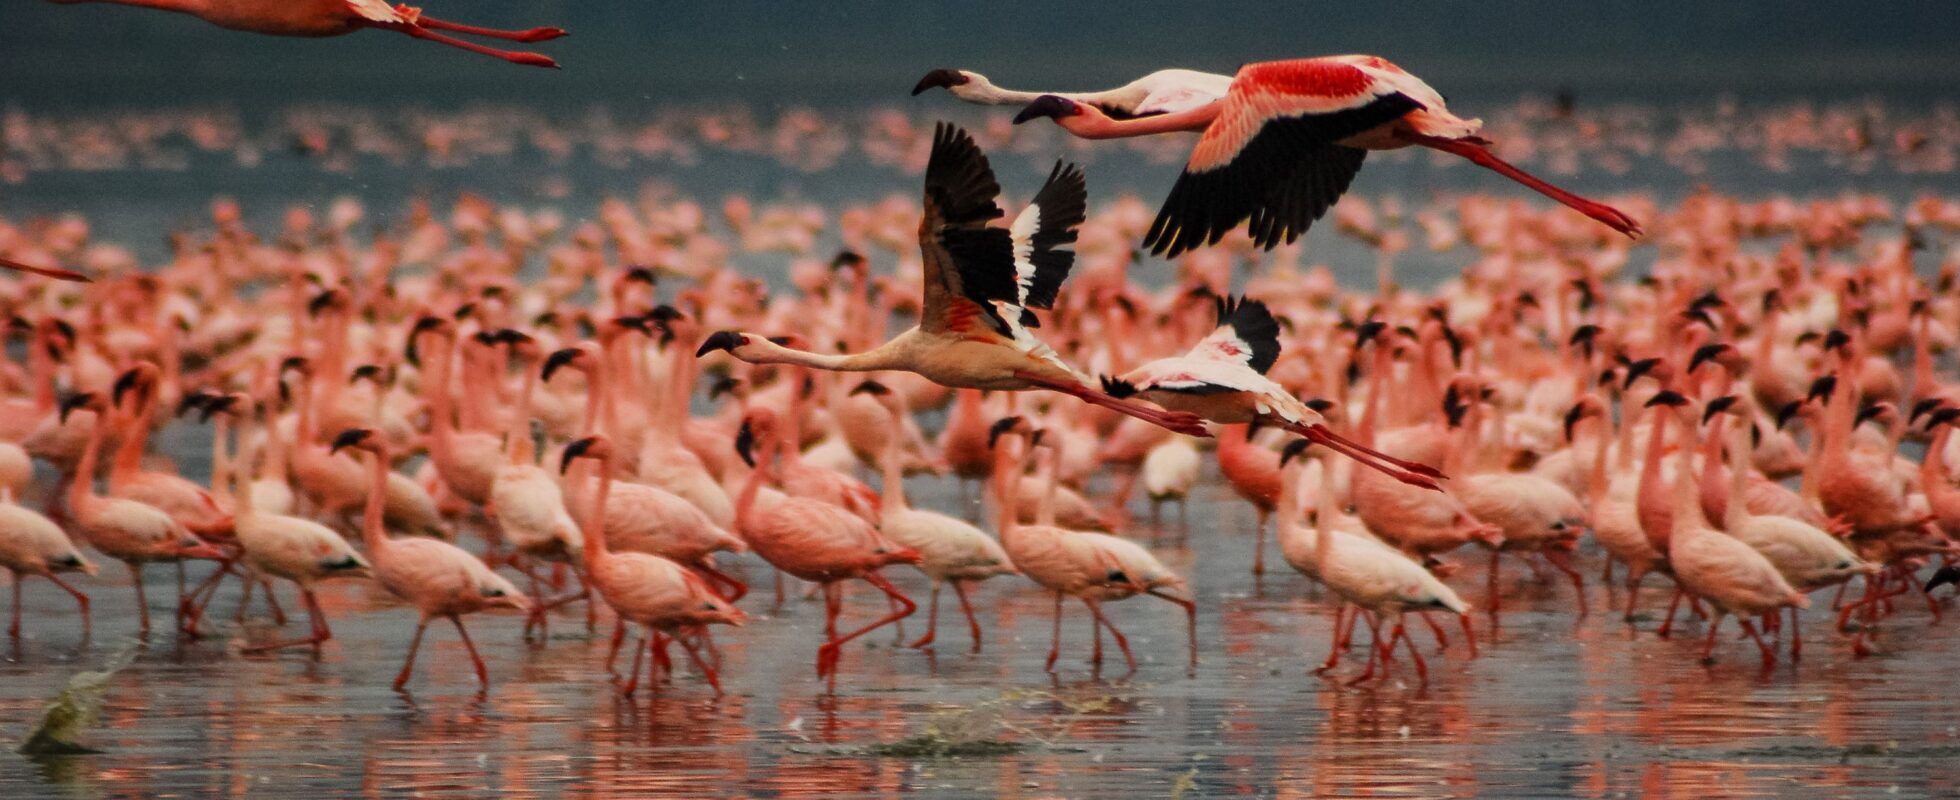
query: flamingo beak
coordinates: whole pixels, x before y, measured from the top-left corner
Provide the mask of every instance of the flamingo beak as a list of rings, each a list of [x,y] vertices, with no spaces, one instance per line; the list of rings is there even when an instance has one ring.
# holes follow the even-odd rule
[[[930,89],[937,88],[945,88],[949,89],[966,83],[971,80],[957,70],[942,68],[932,70],[924,75],[916,84],[911,92],[911,96],[917,96]]]
[[[1037,118],[1059,118],[1079,113],[1078,105],[1074,101],[1055,95],[1042,95],[1033,101],[1014,117],[1013,123],[1018,125]]]

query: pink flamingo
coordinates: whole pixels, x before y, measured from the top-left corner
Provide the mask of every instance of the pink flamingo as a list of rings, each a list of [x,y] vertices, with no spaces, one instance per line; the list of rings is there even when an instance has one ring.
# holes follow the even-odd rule
[[[1479,135],[1481,120],[1458,118],[1447,110],[1442,96],[1424,82],[1379,56],[1346,55],[1249,64],[1239,69],[1223,99],[1183,111],[1115,121],[1093,104],[1048,94],[1033,101],[1014,119],[1017,123],[1048,116],[1079,137],[1101,139],[1183,131],[1203,133],[1144,241],[1153,253],[1170,256],[1216,242],[1244,220],[1255,244],[1266,249],[1296,240],[1344,194],[1369,150],[1388,150],[1417,145],[1457,155],[1527,186],[1630,237],[1642,233],[1639,223],[1618,210],[1560,189],[1498,158]]]

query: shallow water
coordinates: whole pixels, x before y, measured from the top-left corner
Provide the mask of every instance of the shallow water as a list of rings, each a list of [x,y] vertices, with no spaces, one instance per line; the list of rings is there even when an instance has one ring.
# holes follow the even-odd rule
[[[108,661],[134,630],[131,596],[120,565],[89,581],[97,611],[94,642],[79,643],[70,599],[42,581],[28,583],[25,638],[0,648],[0,797],[251,796],[276,787],[321,796],[752,796],[1139,797],[1486,796],[1826,797],[1951,796],[1960,792],[1960,716],[1949,693],[1955,633],[1914,602],[1883,623],[1879,656],[1855,660],[1821,607],[1806,614],[1804,660],[1761,673],[1754,647],[1726,628],[1712,668],[1697,663],[1700,622],[1663,641],[1648,620],[1629,631],[1597,585],[1598,555],[1583,557],[1593,614],[1577,620],[1568,584],[1540,581],[1510,561],[1500,627],[1478,612],[1482,655],[1469,660],[1454,627],[1448,652],[1417,631],[1431,669],[1424,686],[1404,659],[1389,680],[1352,688],[1310,672],[1326,652],[1331,606],[1285,565],[1258,582],[1250,574],[1252,514],[1213,474],[1193,501],[1187,529],[1168,506],[1157,529],[1142,508],[1132,534],[1156,538],[1167,563],[1192,577],[1199,601],[1200,666],[1186,675],[1183,624],[1175,606],[1143,597],[1110,606],[1111,618],[1130,635],[1141,666],[1128,677],[1114,648],[1100,675],[1089,667],[1086,613],[1066,607],[1063,656],[1054,675],[1044,671],[1051,599],[1018,579],[996,579],[974,593],[986,630],[986,651],[972,655],[950,595],[937,654],[898,648],[876,633],[847,651],[834,695],[812,677],[822,606],[797,599],[771,610],[766,568],[746,558],[739,565],[760,591],[742,603],[756,618],[740,630],[719,629],[727,694],[718,699],[688,666],[650,697],[622,698],[602,670],[607,622],[588,636],[577,608],[559,615],[545,644],[523,644],[518,617],[484,615],[468,621],[492,673],[492,690],[479,696],[454,630],[433,626],[409,694],[389,691],[415,616],[364,583],[334,584],[321,595],[337,635],[318,658],[298,649],[270,657],[239,657],[233,640],[274,637],[265,608],[255,603],[242,629],[230,621],[238,591],[229,584],[213,607],[220,635],[192,642],[157,633],[111,684],[101,725],[82,738],[100,754],[27,760],[10,749],[72,674]],[[1452,585],[1483,607],[1483,554],[1463,552]],[[961,508],[956,482],[920,480],[914,502]],[[150,569],[154,616],[167,622],[170,568]],[[854,588],[847,609],[854,620],[883,610],[872,591]],[[893,569],[899,584],[923,602],[924,579]]]

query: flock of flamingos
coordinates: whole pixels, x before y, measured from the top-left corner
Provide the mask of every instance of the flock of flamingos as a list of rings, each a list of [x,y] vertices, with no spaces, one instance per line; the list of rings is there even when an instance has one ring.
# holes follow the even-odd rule
[[[951,588],[973,652],[984,642],[982,582],[1053,595],[1055,669],[1067,600],[1084,606],[1099,666],[1106,631],[1133,672],[1137,661],[1107,604],[1148,595],[1182,607],[1197,663],[1196,604],[1187,582],[1126,532],[1128,500],[1183,501],[1209,459],[1259,518],[1252,569],[1265,570],[1269,529],[1280,559],[1339,598],[1326,674],[1369,628],[1355,682],[1387,676],[1402,652],[1426,680],[1423,637],[1476,653],[1475,613],[1501,614],[1505,561],[1571,580],[1574,614],[1590,613],[1575,554],[1589,538],[1603,555],[1629,625],[1659,615],[1658,635],[1699,616],[1711,662],[1727,616],[1758,646],[1764,670],[1801,655],[1803,611],[1820,598],[1854,654],[1911,643],[1875,639],[1888,615],[1942,611],[1933,589],[1954,580],[1960,504],[1951,431],[1960,418],[1960,388],[1939,365],[1960,334],[1959,259],[1922,269],[1935,236],[1960,231],[1960,205],[1929,197],[1901,210],[1870,200],[1747,203],[1705,192],[1643,222],[1508,164],[1426,84],[1381,58],[1346,56],[1251,64],[1230,76],[1169,69],[1106,92],[1009,92],[970,70],[932,70],[913,90],[1020,108],[1016,124],[1045,119],[1084,139],[1199,133],[1158,214],[1120,204],[1091,216],[1087,175],[1063,160],[1011,208],[977,138],[948,123],[931,130],[920,204],[852,209],[837,220],[844,252],[795,265],[790,294],[742,276],[696,207],[618,204],[562,242],[538,234],[522,212],[466,198],[446,223],[426,212],[366,243],[296,210],[276,241],[260,240],[228,204],[215,207],[214,228],[152,271],[89,275],[71,269],[87,238],[63,223],[0,230],[9,337],[0,439],[0,563],[14,574],[10,637],[21,636],[23,583],[36,576],[74,596],[74,617],[38,621],[90,633],[92,598],[72,578],[118,560],[129,569],[138,630],[151,631],[145,569],[176,565],[175,630],[197,637],[221,591],[287,622],[277,597],[296,589],[308,619],[304,634],[248,642],[246,655],[327,647],[333,632],[313,590],[323,580],[375,580],[420,615],[395,688],[408,684],[428,624],[449,622],[490,684],[464,618],[500,608],[526,615],[526,637],[569,618],[612,623],[612,668],[631,625],[643,629],[619,687],[674,672],[673,644],[718,693],[716,631],[809,586],[827,611],[814,668],[834,688],[848,644],[919,610],[887,572],[917,570],[931,585],[922,647],[937,646],[941,590]],[[1457,277],[1428,294],[1395,285],[1386,262],[1407,240],[1358,199],[1335,208],[1369,152],[1406,146],[1464,157],[1579,213],[1478,196],[1421,214],[1431,242],[1466,242],[1481,255]],[[449,34],[541,43],[562,30],[490,31],[367,0],[207,2],[130,0],[261,33],[320,36],[376,27],[543,67],[547,56],[491,50]],[[1376,292],[1358,292],[1260,252],[1296,242],[1328,211],[1383,255]],[[983,484],[990,524],[910,505],[904,477],[927,471]],[[212,467],[207,486],[147,449],[152,433],[182,416],[210,422]],[[1126,276],[1143,251],[1179,259],[1176,283],[1156,290]],[[1476,611],[1451,581],[1472,551],[1489,557]],[[1632,246],[1644,235],[1662,251],[1646,278],[1625,277]],[[871,619],[844,624],[847,585],[874,588]],[[796,227],[797,218],[755,220],[729,206],[730,225]],[[525,264],[543,262],[543,279],[520,282]],[[1230,291],[1237,265],[1262,267]],[[183,565],[211,564],[195,585]]]

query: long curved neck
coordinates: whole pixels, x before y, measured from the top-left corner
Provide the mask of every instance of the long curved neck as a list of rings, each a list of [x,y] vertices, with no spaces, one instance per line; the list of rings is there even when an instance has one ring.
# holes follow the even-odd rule
[[[1594,422],[1593,434],[1596,445],[1588,477],[1587,492],[1590,507],[1596,509],[1605,499],[1609,484],[1607,468],[1609,451],[1612,443],[1610,421],[1604,414]]]
[[[1334,512],[1335,490],[1331,465],[1327,462],[1323,462],[1320,482],[1317,488],[1315,538],[1315,553],[1316,575],[1326,575],[1325,571],[1333,549],[1333,538],[1331,520]]]
[[[748,352],[736,357],[753,364],[785,364],[831,371],[851,371],[858,372],[908,368],[895,344],[899,340],[894,340],[871,350],[853,354],[825,354],[795,349],[776,344],[758,336],[747,335],[751,343],[742,349]]]
[[[508,453],[508,464],[515,465],[535,463],[536,455],[530,431],[530,422],[533,411],[532,406],[537,380],[537,372],[530,363],[521,363],[522,381],[518,401],[506,433],[506,446]]]
[[[1939,426],[1928,446],[1920,466],[1921,484],[1924,490],[1930,492],[1947,485],[1945,462],[1945,451],[1953,427],[1949,424],[1944,424]]]
[[[70,479],[68,502],[74,512],[78,515],[85,513],[85,509],[91,507],[96,499],[95,490],[95,472],[102,442],[109,424],[107,412],[96,412],[93,425],[76,468]]]
[[[1058,487],[1058,478],[1054,448],[1046,448],[1037,453],[1036,458],[1037,479],[1044,489],[1036,510],[1036,524],[1051,527],[1056,526],[1054,502]]]
[[[38,415],[43,415],[54,408],[56,403],[55,370],[54,358],[48,351],[49,340],[44,326],[37,326],[31,341],[27,357],[32,384],[34,407]]]
[[[904,510],[908,508],[905,493],[898,432],[902,423],[896,411],[893,411],[892,427],[887,435],[880,461],[882,485],[882,509],[888,513],[895,510]]]
[[[425,377],[425,401],[430,410],[431,421],[430,442],[431,448],[447,454],[454,429],[453,411],[450,390],[453,350],[453,344],[447,336],[440,336],[436,339],[440,343],[429,357],[430,371]]]
[[[1730,477],[1729,484],[1729,494],[1723,524],[1724,529],[1734,533],[1749,517],[1745,496],[1753,462],[1753,437],[1751,428],[1746,425],[1738,425],[1734,435],[1737,441],[1732,445],[1729,460]]]
[[[1679,463],[1675,472],[1672,518],[1669,534],[1671,538],[1678,535],[1683,531],[1697,529],[1696,521],[1705,522],[1698,499],[1693,460],[1699,444],[1696,426],[1684,422],[1681,426],[1683,441],[1676,455]]]
[[[771,467],[777,445],[773,440],[765,443],[762,458],[750,471],[736,499],[735,508],[735,524],[738,532],[747,531],[754,512],[753,508],[765,479],[765,473]]]
[[[1018,530],[1018,480],[1025,470],[1024,460],[1004,449],[1007,443],[1000,443],[994,454],[993,491],[998,518],[996,522],[1004,544]]]
[[[583,561],[589,574],[593,573],[609,556],[605,527],[605,510],[611,489],[613,468],[610,456],[598,460],[599,468],[592,500],[585,516]]]
[[[975,78],[967,85],[960,87],[955,94],[961,100],[972,103],[994,105],[1026,105],[1043,96],[1050,94],[1083,103],[1104,103],[1114,90],[1090,92],[1036,92],[1012,90],[995,85],[985,78]]]
[[[1930,312],[1920,314],[1915,323],[1916,331],[1914,346],[1913,370],[1908,398],[1915,401],[1929,394],[1934,385],[1930,330]]]
[[[134,473],[140,469],[142,455],[146,447],[148,434],[153,416],[155,395],[153,387],[138,390],[136,410],[131,414],[127,422],[128,429],[119,443],[111,464],[112,477]]]
[[[1222,102],[1212,102],[1196,108],[1184,111],[1125,120],[1114,120],[1090,104],[1082,104],[1080,113],[1056,119],[1059,125],[1076,136],[1089,139],[1124,138],[1165,133],[1203,130],[1218,116],[1222,108]]]
[[[601,412],[604,404],[604,399],[609,387],[608,376],[609,371],[603,359],[592,359],[592,364],[587,373],[587,395],[582,428],[585,437],[600,433]]]

